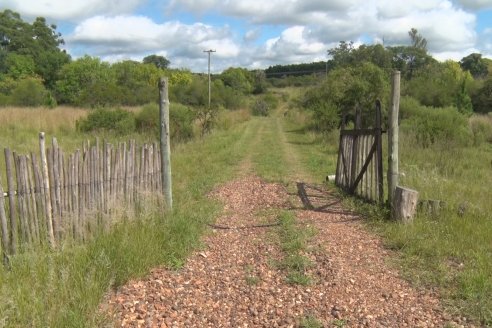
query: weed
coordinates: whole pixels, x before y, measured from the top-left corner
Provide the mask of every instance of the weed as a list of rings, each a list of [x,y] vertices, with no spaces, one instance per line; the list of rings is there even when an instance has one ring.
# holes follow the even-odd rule
[[[307,285],[311,283],[311,278],[305,274],[307,269],[312,266],[312,261],[303,254],[307,251],[307,244],[309,239],[312,235],[311,231],[305,228],[300,228],[296,225],[294,213],[285,211],[280,214],[279,221],[278,236],[279,234],[280,247],[284,253],[284,257],[278,264],[279,267],[287,271],[287,282],[292,284]]]
[[[301,319],[299,326],[302,328],[323,328],[323,324],[314,316],[313,315],[309,315]]]
[[[347,323],[347,321],[343,319],[336,319],[332,321],[332,324],[337,327],[345,327],[345,326]]]

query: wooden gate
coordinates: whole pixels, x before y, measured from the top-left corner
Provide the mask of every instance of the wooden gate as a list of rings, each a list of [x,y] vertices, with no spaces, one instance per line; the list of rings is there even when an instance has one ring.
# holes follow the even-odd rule
[[[382,144],[381,111],[381,103],[377,99],[376,104],[375,124],[373,128],[361,128],[362,119],[360,110],[356,110],[355,123],[355,128],[352,130],[345,130],[345,117],[342,121],[340,136],[335,184],[350,194],[356,195],[368,201],[382,203],[384,202],[383,185]]]

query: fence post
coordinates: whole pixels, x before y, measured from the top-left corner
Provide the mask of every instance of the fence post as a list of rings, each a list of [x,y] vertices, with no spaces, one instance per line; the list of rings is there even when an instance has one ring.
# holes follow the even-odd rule
[[[18,237],[17,236],[18,232],[16,216],[15,195],[15,189],[13,177],[12,164],[12,155],[10,149],[6,148],[4,150],[6,165],[7,183],[9,203],[9,216],[10,220],[11,236],[10,240],[11,244],[11,250],[12,254],[15,254],[17,249],[17,241]]]
[[[50,189],[48,169],[46,153],[45,140],[45,135],[44,131],[39,133],[40,156],[42,169],[43,185],[45,198],[45,202],[46,206],[45,206],[47,226],[47,230],[49,242],[52,248],[56,247],[55,242],[53,227],[52,214],[52,209],[50,197]]]
[[[400,96],[400,72],[396,70],[393,74],[392,83],[392,91],[391,106],[389,114],[388,143],[388,204],[393,208],[393,195],[398,184],[398,177],[399,173],[398,162],[398,144],[399,134],[398,119]]]
[[[163,191],[168,209],[172,209],[172,187],[171,172],[170,149],[169,113],[168,86],[168,80],[165,76],[159,79],[159,92],[160,100],[159,104],[160,112],[160,139],[161,161],[161,174]]]

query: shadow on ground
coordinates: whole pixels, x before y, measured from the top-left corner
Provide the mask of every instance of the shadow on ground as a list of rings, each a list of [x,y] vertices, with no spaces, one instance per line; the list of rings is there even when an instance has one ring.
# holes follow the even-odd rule
[[[341,214],[354,217],[349,220],[351,221],[356,220],[360,220],[360,216],[355,212],[343,209],[341,203],[341,199],[337,197],[325,189],[325,187],[321,185],[315,185],[302,182],[297,182],[297,195],[303,203],[303,207],[294,209],[301,209],[324,213]]]

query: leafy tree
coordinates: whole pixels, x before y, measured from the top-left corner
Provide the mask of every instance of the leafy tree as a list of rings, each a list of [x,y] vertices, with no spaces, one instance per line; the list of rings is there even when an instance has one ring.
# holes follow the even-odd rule
[[[145,56],[147,57],[143,58],[143,63],[146,64],[152,64],[156,66],[158,68],[163,69],[168,68],[169,64],[170,66],[170,61],[166,58],[163,56],[161,56],[153,54],[154,55]]]
[[[339,67],[331,71],[328,75],[327,81],[322,85],[308,90],[301,100],[301,105],[313,112],[314,120],[316,123],[316,128],[324,131],[328,131],[336,127],[339,123],[342,116],[352,113],[354,109],[359,108],[361,109],[367,122],[373,122],[373,110],[376,99],[380,99],[383,104],[387,103],[389,88],[389,83],[387,75],[381,68],[369,62],[365,62],[356,66],[344,67]]]
[[[9,53],[5,58],[5,64],[6,72],[4,72],[6,75],[14,79],[19,79],[24,77],[35,76],[35,63],[32,57],[25,55],[21,55],[14,53]]]
[[[360,63],[365,62],[370,62],[384,70],[390,73],[393,69],[393,58],[392,53],[379,44],[375,45],[362,45],[358,48],[352,51],[352,55],[354,58],[354,62]]]
[[[461,59],[460,64],[461,68],[470,72],[474,78],[483,78],[487,76],[488,72],[488,67],[487,62],[483,59],[481,54],[477,53],[473,53]]]
[[[43,85],[41,80],[35,78],[29,77],[24,79],[23,79],[16,82],[16,87],[12,91],[10,98],[11,105],[18,106],[29,106],[27,107],[40,106],[46,104],[48,97],[48,93]]]
[[[105,83],[111,84],[115,84],[115,79],[108,63],[103,62],[98,58],[87,56],[85,56],[63,66],[59,74],[59,79],[56,83],[55,90],[57,98],[60,103],[67,103],[77,105],[85,105],[84,100],[92,96],[88,90],[95,90],[94,86],[100,86]]]
[[[411,40],[411,46],[403,46],[391,47],[387,48],[393,53],[393,67],[402,72],[402,76],[410,80],[418,70],[425,69],[427,65],[437,62],[427,52],[427,40],[421,35],[420,35],[416,29],[412,28],[408,33]]]
[[[224,85],[228,86],[245,94],[251,93],[252,89],[252,83],[254,79],[250,72],[243,68],[231,68],[233,67],[227,69],[220,74],[220,78],[224,83]]]
[[[0,48],[4,54],[3,56],[13,53],[31,57],[35,64],[35,73],[42,77],[46,86],[53,87],[56,80],[56,76],[58,71],[62,66],[70,61],[70,57],[65,52],[58,47],[64,43],[60,33],[56,33],[56,25],[47,25],[45,18],[41,17],[36,18],[32,24],[27,23],[22,20],[19,14],[10,10],[6,10],[0,13]],[[0,60],[0,71],[7,71],[5,64],[5,60]]]
[[[328,50],[328,55],[332,57],[333,64],[337,67],[342,66],[348,66],[354,64],[354,58],[353,53],[355,49],[353,41],[348,42],[344,41],[340,41],[339,46],[335,48]]]
[[[472,99],[473,107],[476,112],[485,113],[492,112],[492,78],[488,78],[488,79],[484,81],[483,86],[479,89],[472,95]]]
[[[422,105],[436,107],[456,106],[458,110],[464,113],[472,113],[472,108],[471,101],[467,87],[473,80],[472,76],[467,72],[463,71],[458,63],[450,60],[443,63],[435,62],[427,65],[426,69],[422,69],[415,73],[413,79],[407,82],[402,94],[411,96],[418,100]]]
[[[412,47],[417,49],[421,49],[425,51],[427,50],[427,41],[422,35],[418,33],[417,29],[413,28],[412,27],[408,34],[411,40],[411,45]]]

